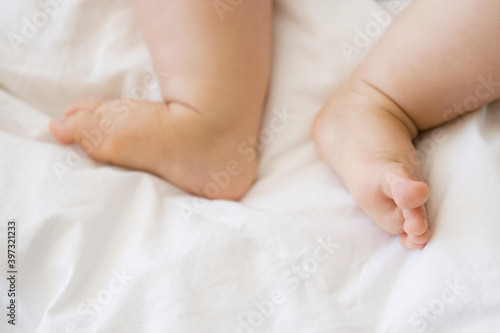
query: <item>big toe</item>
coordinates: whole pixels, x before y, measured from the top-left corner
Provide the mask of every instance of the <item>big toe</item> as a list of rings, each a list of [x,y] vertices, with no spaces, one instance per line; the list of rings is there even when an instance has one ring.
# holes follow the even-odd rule
[[[411,174],[402,175],[391,172],[388,172],[386,176],[388,187],[388,196],[392,198],[396,204],[398,206],[404,209],[411,209],[419,207],[425,204],[429,196],[429,190],[426,184],[423,182],[415,180]]]
[[[49,127],[50,132],[55,139],[64,144],[69,144],[75,142],[80,143],[82,136],[82,132],[87,128],[95,127],[96,120],[96,116],[90,111],[81,110],[77,112],[68,116],[63,119],[54,119],[50,122]]]

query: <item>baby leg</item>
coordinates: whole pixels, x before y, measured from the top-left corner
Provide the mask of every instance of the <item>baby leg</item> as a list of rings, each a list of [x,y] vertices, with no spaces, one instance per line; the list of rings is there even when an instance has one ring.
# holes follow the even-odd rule
[[[443,0],[438,2],[430,0],[415,0],[395,21],[348,81],[335,91],[316,119],[313,129],[313,136],[320,153],[344,181],[356,201],[380,228],[391,234],[401,234],[400,242],[409,249],[422,249],[430,237],[424,205],[430,193],[423,179],[419,160],[412,142],[420,131],[439,125],[461,114],[477,108],[500,97],[500,3],[495,0]]]
[[[202,0],[136,0],[136,8],[141,29],[151,52],[155,67],[169,74],[162,76],[160,84],[164,102],[130,101],[79,102],[67,108],[64,119],[51,122],[50,128],[52,135],[63,144],[80,143],[89,155],[97,160],[153,173],[192,193],[211,198],[238,199],[249,189],[256,175],[257,159],[254,141],[247,138],[257,136],[268,82],[270,59],[272,0],[256,1],[243,1],[236,6],[216,7],[215,2]]]

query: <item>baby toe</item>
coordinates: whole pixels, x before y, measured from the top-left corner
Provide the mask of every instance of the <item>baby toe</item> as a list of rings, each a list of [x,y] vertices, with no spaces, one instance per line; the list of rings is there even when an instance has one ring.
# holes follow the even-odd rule
[[[410,237],[406,234],[402,234],[399,239],[400,244],[404,247],[410,250],[420,250],[424,248],[426,244],[427,243],[420,244],[413,242]]]
[[[402,208],[409,209],[415,208],[423,205],[428,200],[429,194],[429,190],[426,184],[423,182],[415,180],[415,178],[411,173],[408,168],[403,166],[400,164],[395,164],[393,170],[386,173],[386,185],[383,189],[384,193],[395,201],[398,206]],[[406,172],[402,172],[401,170],[407,170]]]
[[[407,237],[408,241],[409,241],[415,244],[425,244],[429,241],[430,237],[430,231],[428,230],[426,230],[423,234],[419,235],[408,235]]]
[[[69,144],[75,142],[81,144],[84,149],[88,152],[89,145],[85,142],[85,145],[83,144],[85,140],[85,136],[88,136],[92,134],[92,128],[97,127],[98,121],[98,117],[91,112],[81,110],[63,119],[55,119],[51,121],[49,128],[52,135],[60,142],[64,144]]]
[[[392,207],[390,207],[382,217],[376,220],[378,226],[387,233],[392,235],[396,235],[400,234],[404,231],[403,227],[404,221],[404,217],[403,217],[401,208],[392,203]]]
[[[420,206],[420,207],[412,209],[403,209],[402,212],[404,219],[403,229],[407,234],[412,235],[422,235],[428,228],[427,218],[424,206]]]

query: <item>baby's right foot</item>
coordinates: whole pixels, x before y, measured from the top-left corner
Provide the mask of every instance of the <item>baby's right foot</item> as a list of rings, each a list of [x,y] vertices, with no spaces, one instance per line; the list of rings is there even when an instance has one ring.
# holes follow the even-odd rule
[[[52,121],[50,127],[51,134],[60,142],[64,144],[78,143],[93,158],[99,161],[153,173],[189,192],[212,199],[227,199],[236,200],[242,197],[253,183],[257,170],[257,156],[252,138],[257,137],[259,113],[251,114],[238,123],[237,117],[227,117],[199,112],[181,104],[146,101],[116,100],[103,102],[77,102],[66,110],[64,118]]]
[[[313,136],[321,155],[342,178],[355,200],[380,228],[391,234],[400,234],[400,243],[408,249],[422,249],[428,241],[430,236],[424,205],[429,195],[428,187],[422,180],[420,165],[412,140],[419,133],[412,121],[391,99],[375,88],[362,81],[351,80],[337,90],[317,117],[313,129]]]

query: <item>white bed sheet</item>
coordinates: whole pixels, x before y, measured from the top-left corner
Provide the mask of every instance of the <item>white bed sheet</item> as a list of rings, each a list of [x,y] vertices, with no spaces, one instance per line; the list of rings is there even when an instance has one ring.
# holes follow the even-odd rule
[[[424,134],[420,144],[426,175],[432,194],[427,208],[434,237],[424,250],[411,252],[400,247],[396,238],[382,233],[357,207],[340,181],[319,158],[308,133],[313,118],[333,88],[345,79],[378,37],[373,10],[380,9],[374,0],[315,1],[281,0],[276,3],[274,63],[271,90],[266,109],[261,166],[255,186],[241,202],[198,199],[149,174],[99,164],[81,155],[75,147],[63,147],[52,140],[46,128],[51,117],[59,116],[64,106],[75,100],[109,98],[139,94],[153,67],[144,43],[137,28],[130,0],[62,1],[52,8],[57,11],[43,24],[42,6],[50,0],[1,3],[0,82],[0,222],[1,266],[0,276],[1,332],[192,332],[298,332],[302,333],[361,332],[491,332],[500,327],[500,227],[497,223],[500,215],[500,103],[494,103],[480,111],[443,127],[444,132]],[[17,221],[16,327],[7,323],[8,288],[6,259],[7,220]],[[357,47],[359,53],[346,58],[339,45],[355,45],[357,29],[365,30],[372,24],[371,44]],[[38,15],[39,27],[14,50],[11,33],[22,35],[24,27]],[[289,113],[285,129],[274,130],[269,120]],[[146,89],[148,99],[159,100],[158,88]],[[403,3],[394,1],[385,4],[396,6]]]

